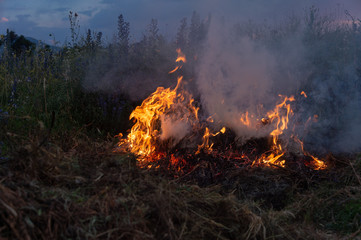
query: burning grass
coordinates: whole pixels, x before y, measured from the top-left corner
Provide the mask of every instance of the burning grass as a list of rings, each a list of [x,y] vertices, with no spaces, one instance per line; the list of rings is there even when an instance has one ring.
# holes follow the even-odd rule
[[[142,102],[130,115],[130,119],[134,119],[134,124],[125,139],[120,132],[117,152],[130,152],[137,155],[137,160],[141,166],[154,167],[154,163],[161,161],[165,158],[170,164],[169,168],[176,168],[181,175],[185,172],[183,168],[191,165],[186,172],[197,166],[197,162],[190,163],[189,158],[193,158],[202,152],[212,155],[216,158],[225,159],[229,155],[234,155],[243,165],[251,162],[253,166],[286,167],[285,157],[289,150],[285,149],[291,140],[281,141],[280,138],[289,127],[290,118],[294,113],[290,104],[296,100],[294,96],[287,97],[279,94],[282,100],[271,110],[266,113],[262,112],[266,117],[264,118],[249,112],[232,114],[234,123],[247,131],[253,132],[253,134],[261,136],[267,133],[271,139],[265,151],[258,155],[251,154],[258,150],[254,149],[249,153],[237,153],[225,150],[230,146],[226,146],[218,152],[213,151],[214,142],[210,139],[223,134],[227,131],[227,123],[219,121],[212,128],[226,124],[219,131],[213,132],[210,128],[214,122],[213,117],[218,115],[211,112],[209,117],[199,116],[199,111],[202,106],[194,100],[192,94],[183,88],[183,76],[179,76],[174,89],[160,87]],[[298,144],[304,158],[308,158],[308,161],[303,161],[307,166],[315,170],[323,170],[327,168],[326,162],[317,158],[304,150],[304,144],[293,131],[291,135],[286,136]],[[178,57],[175,62],[179,64],[186,62],[186,58],[180,49],[177,49]],[[183,151],[184,147],[191,150],[186,154],[171,154],[172,149]],[[198,145],[198,150],[194,150],[200,132],[203,132],[202,143]],[[168,73],[173,74],[184,65],[180,65]],[[307,99],[306,93],[302,91],[300,95]],[[262,109],[264,105],[260,103],[257,108]],[[246,137],[237,134],[239,139]]]
[[[36,140],[23,140],[20,145],[25,147],[18,148],[9,160],[1,163],[0,178],[0,233],[2,238],[19,239],[210,239],[337,239],[342,236],[355,237],[360,236],[360,208],[361,186],[359,173],[361,169],[360,156],[328,157],[335,167],[326,171],[316,171],[303,166],[298,168],[291,165],[281,168],[234,166],[235,159],[230,158],[222,164],[217,164],[220,160],[205,153],[197,155],[198,166],[193,168],[188,174],[174,178],[177,169],[170,171],[166,160],[159,162],[158,168],[139,168],[135,157],[131,154],[113,154],[114,142],[90,139],[84,135],[78,134],[58,141],[54,138],[39,148]]]
[[[188,79],[178,78],[178,84],[173,88],[160,87],[129,115],[136,121],[127,136],[122,136],[116,153],[114,138],[99,140],[84,134],[80,126],[86,125],[90,134],[128,129],[128,122],[123,120],[131,112],[133,103],[124,96],[85,92],[82,86],[89,80],[89,88],[101,89],[104,82],[113,89],[120,87],[106,77],[102,78],[115,64],[122,76],[120,80],[126,83],[134,79],[144,83],[143,75],[157,79],[159,69],[171,65],[161,57],[171,55],[168,51],[174,44],[159,50],[154,42],[141,41],[129,47],[129,56],[121,54],[114,63],[113,53],[106,57],[106,52],[113,52],[113,47],[94,46],[73,43],[73,47],[66,47],[57,55],[45,49],[30,58],[23,56],[15,58],[10,50],[1,63],[2,88],[0,118],[0,165],[0,239],[11,239],[341,239],[361,238],[361,155],[329,155],[322,159],[313,156],[307,147],[318,141],[317,134],[311,134],[312,141],[304,146],[302,134],[296,129],[312,130],[309,126],[318,121],[322,123],[313,128],[322,138],[323,144],[332,143],[326,150],[343,150],[351,152],[358,147],[359,106],[359,46],[353,42],[360,37],[360,24],[352,18],[352,27],[347,25],[326,29],[320,28],[325,22],[317,17],[318,10],[311,8],[309,20],[299,31],[288,30],[284,27],[279,30],[258,30],[254,26],[244,35],[240,25],[236,42],[247,46],[215,47],[202,58],[200,44],[189,41],[191,71],[181,68],[187,57],[179,50],[175,69],[163,73],[177,74],[180,69],[191,78],[201,77],[197,83],[206,85],[191,93],[191,82],[186,88]],[[271,52],[286,52],[289,56],[297,55],[287,47],[291,43],[293,51],[301,41],[308,59],[283,58],[279,65],[288,70],[280,74],[280,82],[301,79],[301,88],[277,97],[279,87],[271,91],[275,96],[267,97],[268,105],[257,102],[250,108],[239,106],[239,91],[260,90],[258,95],[272,89],[263,78],[268,69],[269,55],[257,46],[258,51],[252,51],[254,43],[270,47]],[[96,84],[84,77],[87,69],[97,69],[97,57],[110,66],[95,72]],[[303,114],[296,102],[303,102],[307,115],[292,119],[294,113]],[[229,112],[226,105],[237,103],[228,119],[217,116]],[[245,85],[238,80],[249,68],[251,73]],[[233,47],[245,50],[245,56],[232,55]],[[198,92],[213,100],[204,104],[202,97],[192,98]],[[222,100],[238,81],[232,98]],[[51,117],[53,132],[47,131],[44,122],[48,122]],[[207,94],[214,89],[225,94]],[[206,60],[208,54],[210,59],[200,66],[197,61]],[[220,78],[209,81],[218,73],[222,73]],[[57,122],[54,126],[54,115],[49,112],[57,113]],[[295,32],[302,40],[294,42]],[[242,99],[247,100],[249,95],[243,92]],[[219,71],[204,71],[216,67]],[[256,130],[263,133],[252,135]],[[341,148],[351,143],[350,148]]]

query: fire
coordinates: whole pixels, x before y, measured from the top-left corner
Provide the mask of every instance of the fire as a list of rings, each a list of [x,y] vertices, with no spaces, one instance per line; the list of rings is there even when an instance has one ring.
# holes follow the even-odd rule
[[[186,63],[186,58],[184,54],[182,53],[181,49],[177,49],[176,51],[178,55],[177,59],[176,60],[177,63],[184,62],[182,63]],[[180,66],[177,66],[172,70],[167,73],[171,74],[182,68],[182,65],[178,65]]]
[[[172,70],[167,73],[171,74],[175,72],[182,67],[178,66],[176,67]]]
[[[120,141],[119,146],[126,144],[130,151],[135,154],[144,157],[153,153],[157,149],[159,138],[161,134],[159,125],[160,123],[161,116],[165,116],[169,115],[171,119],[172,117],[171,111],[173,106],[177,105],[180,112],[183,112],[185,117],[184,121],[192,121],[192,115],[193,119],[197,119],[198,108],[193,105],[193,100],[189,94],[183,93],[178,93],[178,89],[179,89],[183,78],[179,76],[177,86],[173,89],[160,87],[146,99],[144,100],[142,104],[135,109],[130,115],[130,119],[134,119],[135,123],[132,128],[125,141]],[[188,99],[188,104],[183,103]]]
[[[130,118],[135,122],[129,133],[125,140],[120,132],[118,136],[120,139],[118,146],[137,155],[139,161],[143,166],[150,167],[155,163],[163,159],[167,159],[171,168],[181,172],[181,166],[186,165],[186,161],[181,157],[170,152],[169,149],[184,139],[198,139],[194,136],[201,132],[203,133],[202,144],[193,144],[198,148],[191,154],[195,155],[202,153],[217,155],[220,151],[214,151],[213,146],[212,137],[226,133],[226,127],[222,127],[218,132],[212,133],[210,129],[215,129],[218,123],[214,121],[212,115],[201,121],[198,117],[199,108],[190,93],[183,89],[183,77],[179,76],[176,85],[173,89],[169,88],[159,87],[147,98],[131,113]],[[257,129],[262,128],[269,131],[269,137],[271,141],[270,149],[259,156],[253,161],[243,153],[237,155],[231,152],[226,154],[234,159],[238,159],[252,164],[250,165],[273,167],[273,166],[286,167],[286,162],[285,158],[287,142],[284,137],[280,138],[288,128],[289,123],[293,113],[291,103],[296,101],[294,96],[289,97],[280,95],[281,100],[272,111],[268,112],[260,121],[252,114],[247,111],[239,115],[238,122],[248,128]],[[296,137],[292,139],[299,143],[303,154],[313,159],[309,166],[316,170],[321,170],[327,167],[325,163],[304,150],[303,142]],[[177,49],[178,56],[176,60],[178,66],[168,73],[173,73],[182,68],[184,62],[186,64],[186,58],[180,49]],[[307,98],[306,92],[302,91],[301,95]],[[315,115],[313,119],[316,121],[318,116]],[[310,123],[311,117],[306,123],[306,125]]]
[[[291,108],[290,103],[296,100],[292,95],[291,97],[284,97],[283,101],[279,104],[277,104],[275,109],[267,114],[267,118],[267,122],[276,122],[276,128],[269,134],[272,138],[272,145],[270,153],[264,153],[260,158],[256,160],[253,164],[264,164],[269,166],[272,165],[277,165],[283,167],[285,166],[285,161],[280,158],[286,153],[282,148],[281,144],[279,142],[279,137],[284,131],[288,126],[289,119],[289,115],[293,113]],[[284,96],[278,95],[282,98]]]
[[[249,115],[248,111],[244,114],[242,114],[240,120],[242,124],[248,126],[248,127],[251,126],[250,120],[248,115]]]
[[[182,52],[180,48],[179,48],[177,49],[176,50],[176,51],[178,55],[177,60],[176,58],[176,62],[181,62],[186,63],[186,58],[184,54]]]
[[[305,92],[303,90],[301,93],[302,97],[303,95],[306,99],[307,97],[307,96]]]
[[[117,146],[123,147],[125,146],[129,151],[139,156],[138,160],[151,162],[148,156],[156,157],[155,153],[160,143],[160,140],[166,129],[162,129],[162,122],[181,122],[192,127],[198,123],[198,108],[194,106],[194,100],[188,92],[182,90],[181,88],[183,77],[179,77],[175,89],[159,87],[147,98],[131,113],[130,118],[135,122],[126,139],[121,139]],[[178,55],[176,62],[186,62],[186,58],[179,48],[177,51]],[[117,137],[122,138],[121,133]]]
[[[203,142],[202,144],[198,146],[198,149],[195,154],[199,154],[203,148],[206,151],[204,152],[211,153],[212,151],[213,143],[210,143],[209,137],[210,138],[212,136],[216,136],[221,133],[224,134],[226,130],[226,128],[224,127],[218,132],[213,134],[211,133],[210,132],[208,128],[206,127],[204,136],[203,137]]]
[[[169,109],[174,102],[177,96],[176,91],[178,86],[174,89],[165,89],[162,87],[157,88],[157,90],[132,112],[129,119],[135,119],[135,123],[131,130],[130,134],[128,136],[128,142],[131,152],[143,156],[151,154],[156,148],[156,139],[158,135],[157,124],[159,118],[165,111]],[[181,80],[181,77],[178,81],[178,84]]]
[[[304,150],[304,145],[302,141],[296,137],[294,137],[295,141],[296,141],[300,144],[301,148],[302,151],[304,155],[309,157],[313,160],[310,164],[312,168],[313,167],[314,170],[322,170],[327,168],[327,165],[325,163]]]

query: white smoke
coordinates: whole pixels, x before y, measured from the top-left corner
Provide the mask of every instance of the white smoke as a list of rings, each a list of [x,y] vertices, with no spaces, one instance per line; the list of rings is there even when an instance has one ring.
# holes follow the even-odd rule
[[[187,135],[188,135],[191,129],[191,127],[189,123],[186,119],[182,118],[183,119],[175,119],[166,115],[161,115],[160,119],[161,121],[161,133],[160,138],[161,140],[165,140],[172,139],[173,141],[173,145],[177,144],[180,141]]]
[[[252,126],[256,126],[257,124],[266,112],[261,108],[272,103],[274,99],[270,93],[272,89],[272,82],[271,73],[275,66],[275,60],[263,46],[257,46],[254,42],[247,38],[233,38],[231,33],[223,24],[217,24],[213,22],[209,30],[208,40],[205,45],[205,51],[200,61],[199,72],[197,80],[203,106],[212,117],[220,124],[228,127],[235,131],[237,135],[245,140],[254,137],[258,137],[267,135],[266,129],[261,129],[254,127],[249,127],[241,123],[240,119],[248,112],[248,116]]]
[[[203,107],[220,125],[224,125],[230,128],[243,140],[265,136],[270,133],[271,128],[262,127],[248,127],[241,123],[240,119],[248,110],[251,124],[256,126],[269,110],[273,109],[279,100],[278,94],[289,96],[293,95],[297,98],[293,105],[294,115],[291,120],[289,134],[298,135],[305,143],[305,147],[319,153],[361,151],[361,143],[359,139],[361,135],[361,76],[356,64],[357,58],[354,52],[347,50],[350,43],[344,40],[347,32],[347,26],[342,27],[343,31],[337,31],[337,19],[333,22],[326,22],[330,28],[322,29],[314,29],[308,33],[307,24],[300,22],[287,22],[284,26],[261,29],[260,36],[234,34],[234,30],[227,26],[224,22],[220,24],[213,20],[208,31],[208,38],[204,46],[204,52],[199,61],[197,81]],[[306,119],[318,115],[318,121],[311,121],[306,127]],[[299,93],[304,90],[309,94],[308,98],[303,98]],[[280,36],[278,41],[272,34]],[[252,29],[256,34],[258,29]],[[320,17],[319,22],[325,21]]]

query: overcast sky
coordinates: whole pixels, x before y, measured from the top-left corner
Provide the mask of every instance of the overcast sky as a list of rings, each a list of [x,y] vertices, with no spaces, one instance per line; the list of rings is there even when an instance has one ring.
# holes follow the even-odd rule
[[[177,29],[179,21],[184,17],[190,18],[194,9],[204,18],[209,12],[214,16],[223,16],[229,21],[256,20],[278,21],[283,16],[293,13],[302,15],[305,9],[313,5],[319,7],[322,12],[343,12],[346,8],[354,17],[361,18],[361,0],[238,0],[0,0],[0,34],[5,34],[7,27],[17,33],[51,43],[52,37],[48,37],[51,32],[61,44],[70,36],[68,15],[69,11],[78,12],[82,35],[89,28],[95,31],[102,31],[109,41],[116,31],[117,18],[119,14],[123,14],[126,20],[130,22],[131,33],[134,39],[138,39],[152,18],[158,19],[158,24],[161,32],[169,37],[173,36]]]

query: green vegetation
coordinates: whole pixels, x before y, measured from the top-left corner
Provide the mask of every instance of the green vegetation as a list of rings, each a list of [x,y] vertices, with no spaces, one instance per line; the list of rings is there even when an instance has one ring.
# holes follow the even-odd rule
[[[332,167],[325,171],[313,171],[309,169],[271,169],[253,168],[228,170],[227,175],[220,180],[200,184],[200,175],[195,178],[173,178],[172,172],[154,169],[141,169],[137,167],[135,157],[128,154],[117,154],[113,152],[117,140],[113,137],[120,132],[126,133],[132,124],[127,117],[143,97],[155,89],[146,89],[136,97],[124,87],[124,82],[137,78],[154,79],[169,87],[173,82],[167,73],[173,65],[176,47],[181,47],[187,56],[200,56],[211,19],[201,20],[199,14],[193,13],[189,27],[186,18],[182,19],[175,41],[168,41],[159,33],[157,20],[152,19],[142,39],[137,42],[132,42],[129,35],[130,24],[120,15],[118,19],[118,33],[115,43],[104,43],[100,32],[87,31],[85,36],[79,36],[77,15],[69,12],[71,42],[56,49],[43,45],[36,45],[9,30],[1,39],[0,80],[0,238],[19,239],[319,239],[361,238],[361,156],[350,155],[328,156]],[[301,39],[307,48],[304,53],[309,62],[293,70],[297,74],[308,68],[308,93],[317,82],[327,81],[326,76],[332,75],[343,86],[349,84],[360,90],[361,68],[361,22],[351,18],[349,24],[335,23],[330,18],[320,16],[317,9],[311,8],[304,21],[291,17],[285,25],[275,28],[251,23],[234,25],[235,40],[247,36],[276,53],[297,34],[303,33]],[[331,98],[323,101],[317,106],[307,106],[322,116],[334,110],[333,105],[344,103]],[[197,59],[189,57],[189,66],[183,73],[188,79],[196,76]],[[207,161],[207,157],[201,156],[199,160],[200,172],[210,171],[211,165],[201,163]],[[358,80],[358,85],[346,78],[349,67]]]

